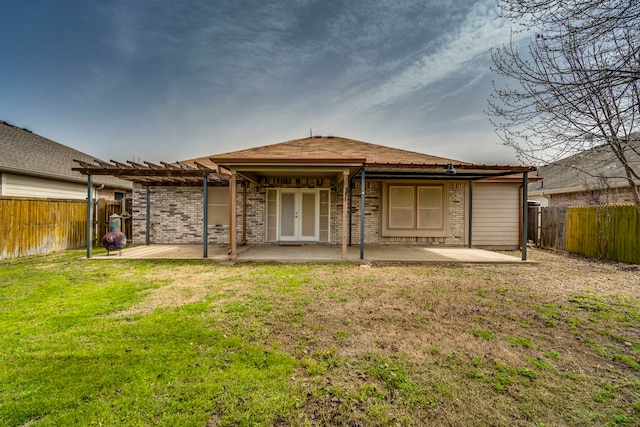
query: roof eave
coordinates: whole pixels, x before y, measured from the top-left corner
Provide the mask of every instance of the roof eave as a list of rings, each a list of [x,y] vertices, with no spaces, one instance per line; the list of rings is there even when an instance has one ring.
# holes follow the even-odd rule
[[[582,192],[589,190],[606,190],[601,187],[588,189],[587,187],[583,186],[573,186],[571,187],[549,188],[542,188],[534,190],[529,190],[529,194],[542,196],[546,195]],[[629,187],[629,183],[621,182],[619,183],[613,184],[608,187],[610,189],[617,189]],[[640,180],[634,182],[636,186],[640,186]]]
[[[234,158],[216,157],[209,157],[209,160],[221,166],[243,166],[276,165],[280,166],[297,165],[326,165],[355,166],[360,166],[367,160],[364,158],[292,158],[288,159],[276,158]]]
[[[0,168],[0,173],[4,172],[19,175],[50,179],[59,181],[77,183],[82,183],[86,184],[87,180],[83,177],[72,177],[42,172],[31,171],[27,170],[5,167]],[[98,178],[94,180],[94,185],[104,185],[109,188],[131,190],[133,187],[130,181],[122,180],[124,184],[117,184],[112,182],[104,181]],[[130,185],[124,185],[125,182]]]

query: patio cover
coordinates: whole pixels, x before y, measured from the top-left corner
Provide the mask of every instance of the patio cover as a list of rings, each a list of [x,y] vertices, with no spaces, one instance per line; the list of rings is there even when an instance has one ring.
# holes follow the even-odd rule
[[[237,175],[259,184],[265,179],[282,177],[297,178],[334,177],[343,187],[343,216],[342,247],[343,259],[347,256],[347,235],[351,234],[351,221],[348,220],[351,210],[346,207],[353,201],[351,197],[347,198],[351,187],[349,183],[356,178],[362,181],[360,235],[361,259],[364,255],[364,210],[365,196],[364,191],[366,179],[387,180],[399,179],[452,180],[469,182],[471,192],[473,181],[484,179],[517,175],[522,177],[524,197],[523,208],[523,259],[526,259],[526,209],[528,172],[535,171],[534,167],[525,166],[481,165],[363,142],[340,137],[326,136],[311,136],[311,137],[212,156],[208,160],[229,170],[233,177]],[[231,252],[233,257],[236,251],[232,242]],[[235,180],[231,179],[231,187]]]
[[[74,160],[80,166],[72,169],[88,176],[88,187],[91,188],[91,176],[96,175],[109,175],[146,185],[148,198],[150,186],[204,186],[204,198],[208,196],[206,189],[210,180],[230,187],[230,200],[236,200],[236,184],[239,177],[259,184],[264,178],[333,178],[343,186],[343,208],[342,253],[345,260],[348,246],[347,236],[351,231],[348,206],[352,201],[349,183],[356,179],[361,179],[361,215],[364,216],[365,195],[364,191],[366,179],[386,180],[415,179],[469,181],[470,199],[469,213],[471,213],[473,184],[475,180],[521,175],[523,184],[522,259],[526,261],[527,194],[528,172],[535,171],[535,166],[480,165],[333,136],[312,136],[306,138],[212,156],[171,163],[163,162],[159,165],[148,162],[138,163],[130,161],[123,163],[115,161],[90,163]],[[203,256],[207,258],[207,203],[206,198],[204,205]],[[232,202],[230,216],[230,230],[236,230],[236,207]],[[364,218],[360,218],[361,229],[360,250],[362,260],[364,249]],[[233,260],[237,255],[236,240],[230,237],[230,253]],[[88,200],[88,218],[91,218],[91,197],[89,193]],[[87,246],[87,257],[91,256],[89,240]],[[472,225],[469,220],[469,234]],[[147,211],[147,222],[150,216]]]

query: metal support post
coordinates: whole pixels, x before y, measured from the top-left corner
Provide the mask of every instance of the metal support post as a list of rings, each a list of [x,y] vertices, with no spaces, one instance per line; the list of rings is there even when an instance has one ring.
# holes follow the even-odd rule
[[[86,238],[86,255],[89,260],[92,256],[93,232],[93,180],[92,175],[88,175],[87,186],[87,215]]]
[[[208,258],[208,178],[205,174],[203,177],[203,237],[203,258]]]
[[[527,260],[527,248],[528,226],[528,205],[527,201],[528,197],[528,172],[523,172],[523,189],[522,193],[523,201],[522,210],[523,208],[522,221],[522,260],[525,261]]]
[[[364,258],[364,254],[365,222],[365,169],[363,164],[361,172],[361,205],[360,236],[360,259],[363,260]]]
[[[151,198],[150,193],[150,187],[148,184],[146,187],[146,230],[145,243],[148,247],[150,244],[150,229],[151,221],[150,214],[151,210],[150,201]]]

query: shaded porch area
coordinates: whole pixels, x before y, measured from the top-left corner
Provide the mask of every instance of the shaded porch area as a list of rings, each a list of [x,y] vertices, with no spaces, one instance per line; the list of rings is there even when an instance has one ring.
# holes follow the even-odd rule
[[[238,246],[236,262],[345,262],[372,263],[477,263],[500,264],[527,264],[521,258],[497,252],[477,248],[455,247],[433,247],[390,245],[367,245],[364,260],[360,259],[360,249],[356,247],[348,247],[346,261],[342,257],[342,247],[338,245],[252,245],[248,246]],[[229,247],[209,245],[207,258],[203,258],[203,250],[201,245],[150,245],[148,246],[134,246],[123,250],[121,257],[116,251],[108,255],[104,253],[95,253],[92,259],[206,259],[219,262],[229,262]]]

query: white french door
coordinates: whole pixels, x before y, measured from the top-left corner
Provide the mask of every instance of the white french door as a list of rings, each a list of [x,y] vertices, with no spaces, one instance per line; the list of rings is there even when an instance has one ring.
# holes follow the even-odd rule
[[[314,189],[280,189],[278,200],[278,228],[279,232],[278,240],[285,241],[319,241],[319,202],[318,191]]]

